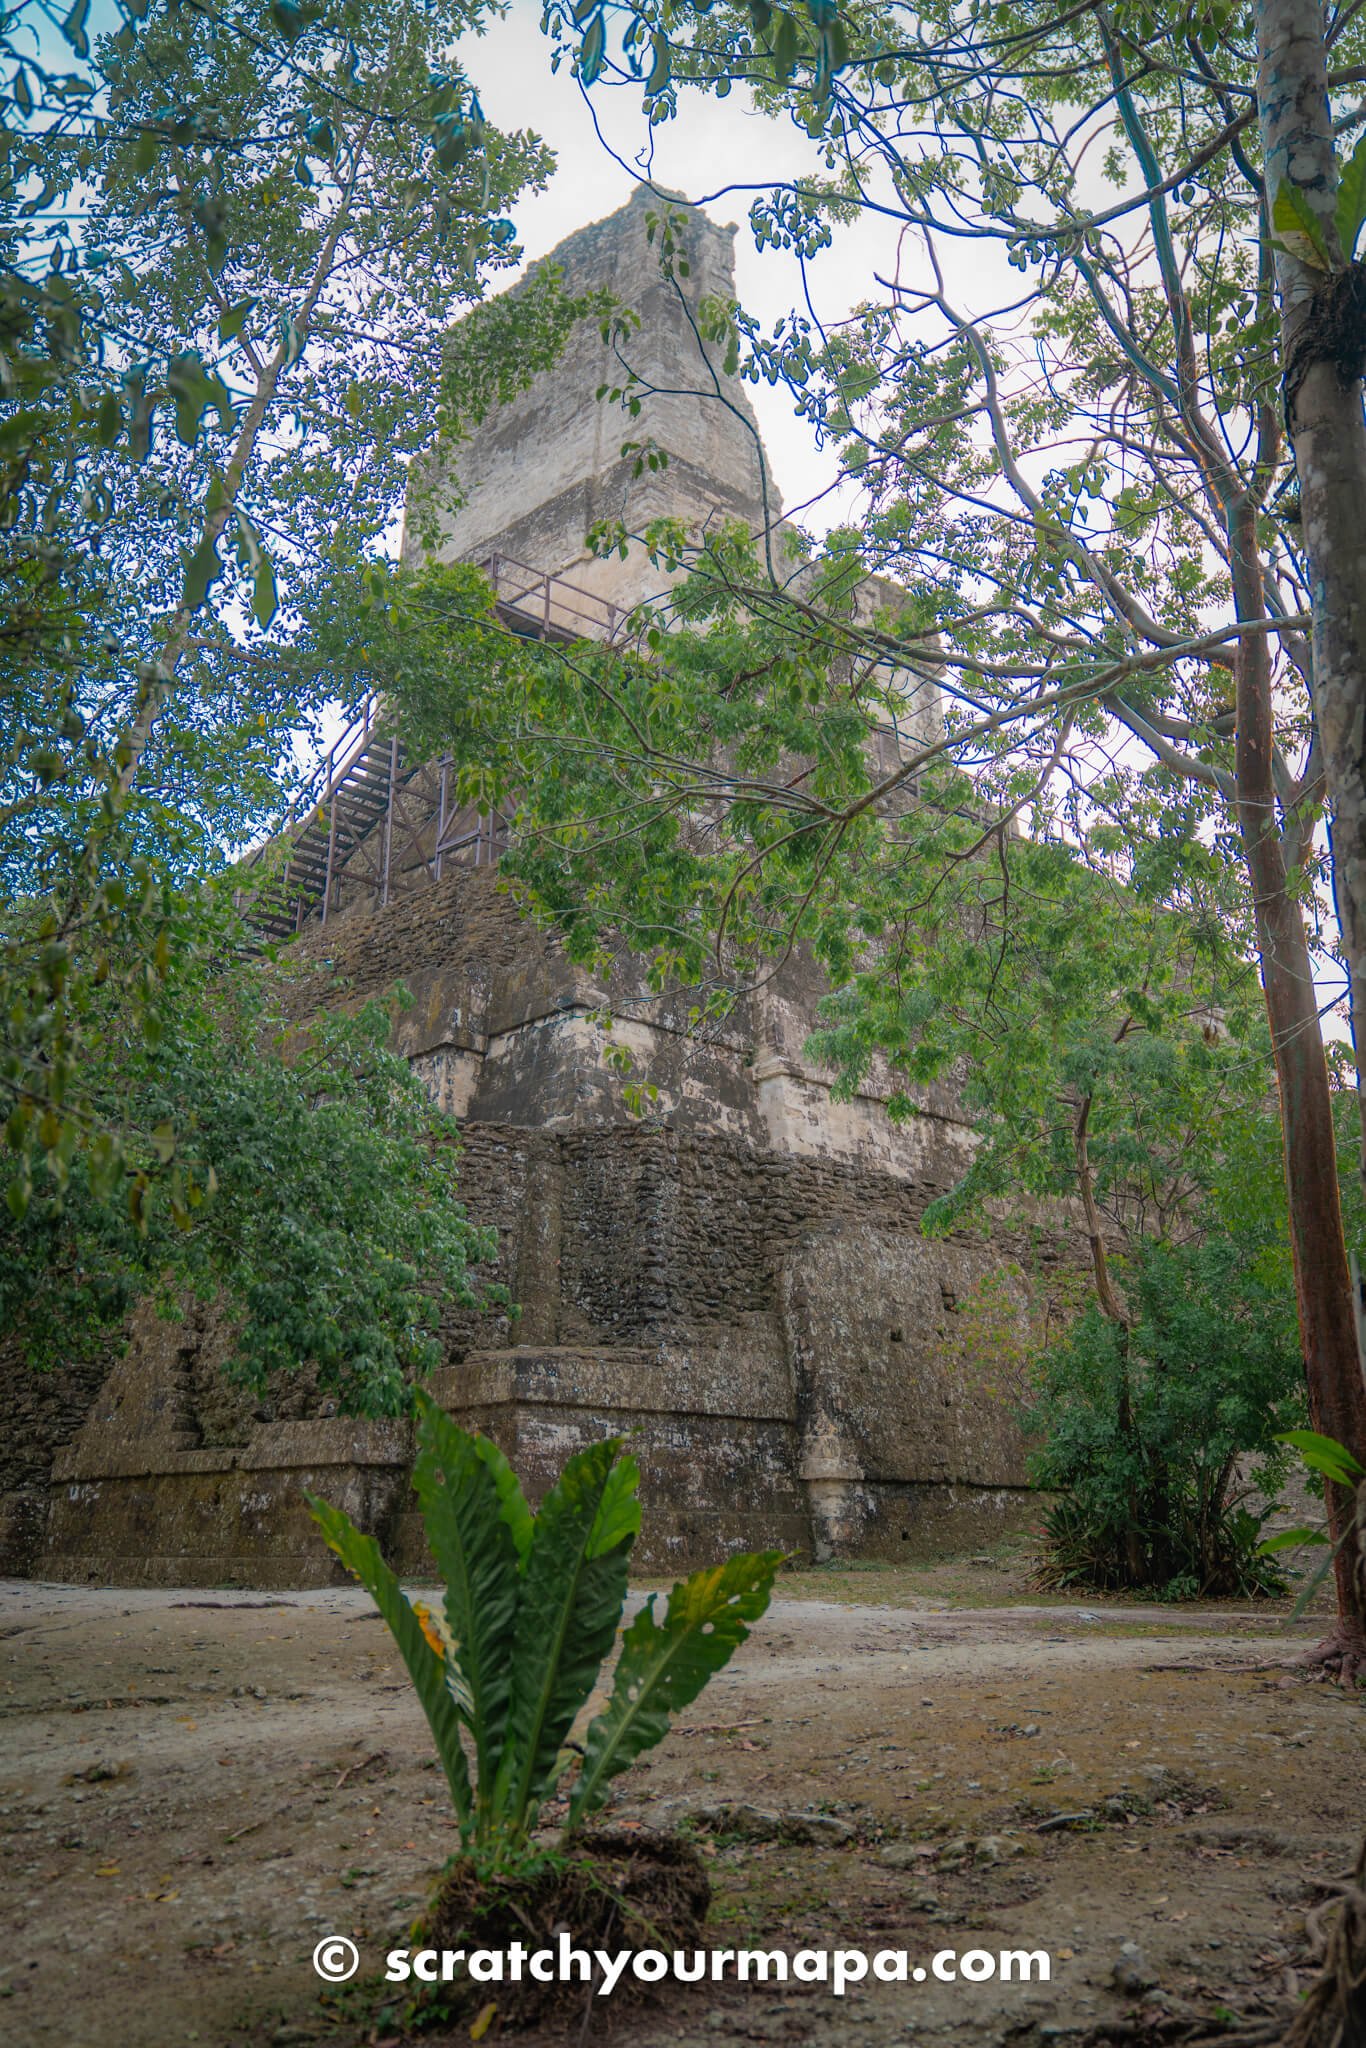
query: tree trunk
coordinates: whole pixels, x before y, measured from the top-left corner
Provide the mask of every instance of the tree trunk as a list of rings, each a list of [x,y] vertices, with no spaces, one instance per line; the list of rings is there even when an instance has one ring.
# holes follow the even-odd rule
[[[1338,178],[1328,95],[1324,8],[1320,0],[1262,0],[1258,8],[1258,107],[1269,208],[1282,186],[1294,187],[1317,222],[1332,273],[1302,260],[1288,245],[1276,249],[1286,421],[1298,475],[1303,547],[1312,594],[1313,706],[1330,807],[1335,901],[1347,962],[1360,1087],[1366,1025],[1366,553],[1362,517],[1366,501],[1366,418],[1363,414],[1361,371],[1366,358],[1366,271],[1345,261],[1335,219]],[[1366,1147],[1360,1163],[1366,1185]]]
[[[1136,1460],[1140,1454],[1133,1408],[1129,1353],[1130,1321],[1114,1289],[1100,1214],[1096,1203],[1093,1176],[1089,1158],[1088,1130],[1093,1098],[1089,1093],[1082,1099],[1074,1123],[1074,1154],[1098,1303],[1104,1315],[1115,1327],[1121,1362],[1117,1420],[1118,1430]],[[1142,1505],[1137,1481],[1131,1481],[1127,1497],[1128,1518],[1125,1534],[1125,1566],[1129,1585],[1140,1586],[1148,1582],[1143,1534]]]
[[[1301,907],[1290,892],[1274,794],[1271,661],[1265,633],[1241,635],[1236,667],[1236,767],[1238,824],[1255,907],[1259,951],[1279,1089],[1295,1281],[1312,1427],[1344,1444],[1366,1464],[1366,1392],[1356,1340],[1355,1315],[1340,1205],[1331,1094],[1309,947]],[[1366,1669],[1366,1592],[1357,1571],[1356,1545],[1349,1537],[1336,1551],[1338,1627],[1330,1646],[1347,1676]],[[1229,532],[1234,595],[1240,622],[1265,618],[1255,503],[1248,498],[1231,510]],[[1330,1526],[1335,1542],[1353,1526],[1353,1498],[1345,1489],[1326,1487]]]

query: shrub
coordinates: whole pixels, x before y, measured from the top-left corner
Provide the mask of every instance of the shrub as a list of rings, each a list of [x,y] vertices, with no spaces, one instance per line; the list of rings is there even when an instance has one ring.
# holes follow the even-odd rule
[[[1302,1367],[1294,1315],[1280,1258],[1262,1256],[1258,1243],[1220,1237],[1181,1246],[1143,1240],[1120,1268],[1133,1322],[1125,1329],[1092,1305],[1041,1358],[1026,1427],[1044,1441],[1030,1460],[1031,1479],[1060,1497],[1045,1518],[1048,1553],[1043,1575],[1050,1584],[1158,1591],[1168,1597],[1236,1596],[1280,1590],[1277,1568],[1257,1551],[1265,1514],[1250,1511],[1247,1461],[1259,1461],[1258,1486],[1270,1490],[1286,1467],[1286,1450],[1273,1439],[1302,1415]]]
[[[395,1638],[430,1724],[454,1805],[463,1848],[487,1874],[523,1859],[541,1811],[577,1760],[565,1832],[603,1803],[610,1780],[665,1735],[673,1713],[693,1700],[749,1634],[746,1625],[766,1611],[781,1551],[738,1555],[675,1584],[660,1621],[652,1594],[626,1629],[610,1695],[583,1732],[581,1751],[566,1744],[614,1644],[626,1596],[629,1557],[640,1525],[637,1464],[613,1438],[576,1452],[534,1516],[506,1459],[490,1440],[461,1430],[429,1395],[417,1390],[418,1448],[413,1477],[430,1548],[445,1584],[439,1608],[408,1600],[373,1538],[360,1532],[344,1512],[310,1495],[308,1504],[329,1545],[372,1596]]]

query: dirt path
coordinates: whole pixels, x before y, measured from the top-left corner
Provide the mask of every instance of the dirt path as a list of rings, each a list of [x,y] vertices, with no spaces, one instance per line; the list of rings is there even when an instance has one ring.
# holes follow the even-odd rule
[[[920,2040],[1032,2048],[1138,2012],[1258,2012],[1299,1954],[1314,1880],[1346,1867],[1366,1816],[1366,1715],[1357,1703],[1282,1669],[1313,1630],[1262,1612],[1040,1603],[1012,1573],[964,1565],[923,1571],[797,1573],[738,1659],[623,1785],[618,1811],[643,1820],[731,1802],[846,1821],[810,1843],[749,1838],[765,1822],[723,1811],[700,1823],[715,1890],[711,1937],[723,1946],[1050,1950],[1051,1984],[879,1984],[838,2000],[822,1985],[698,1987],[617,2022],[616,2039],[652,2044],[811,2040],[826,2048]],[[343,1590],[274,1596],[99,1590],[12,1582],[0,1588],[0,1829],[7,1879],[0,1917],[0,2035],[24,2048],[244,2048],[269,2043],[397,2041],[352,1994],[321,1994],[309,1958],[322,1934],[351,1935],[371,1972],[402,1934],[454,1839],[425,1727],[384,1629],[362,1595]],[[600,2001],[588,2026],[542,2041],[606,2039],[612,2010]]]

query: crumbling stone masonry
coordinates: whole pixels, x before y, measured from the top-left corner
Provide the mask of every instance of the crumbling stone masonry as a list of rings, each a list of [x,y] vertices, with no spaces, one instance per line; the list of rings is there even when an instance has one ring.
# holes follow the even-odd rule
[[[451,1195],[499,1232],[499,1268],[521,1315],[451,1314],[435,1391],[459,1420],[493,1434],[536,1494],[574,1447],[608,1432],[628,1434],[644,1475],[643,1563],[663,1570],[766,1544],[804,1555],[905,1557],[990,1537],[1030,1512],[1017,1415],[1027,1342],[1072,1251],[1062,1239],[920,1235],[923,1208],[962,1175],[971,1141],[950,1090],[928,1089],[909,1124],[889,1123],[878,1083],[842,1104],[804,1052],[821,986],[798,962],[703,1041],[686,1033],[680,1008],[650,997],[633,962],[596,985],[516,908],[491,868],[452,864],[420,891],[303,924],[291,1001],[300,1018],[336,997],[326,966],[344,976],[356,1002],[403,980],[415,999],[395,1024],[399,1044],[463,1128]],[[229,1389],[218,1367],[227,1336],[207,1319],[170,1327],[139,1315],[127,1353],[103,1376],[34,1388],[0,1456],[0,1534],[7,1566],[57,1578],[274,1587],[325,1582],[336,1569],[305,1514],[303,1490],[320,1490],[378,1532],[402,1570],[424,1567],[409,1484],[410,1428],[338,1418],[302,1378],[263,1411]],[[464,497],[441,551],[480,559],[500,554],[581,583],[618,606],[638,602],[652,573],[640,552],[604,565],[586,559],[582,535],[595,517],[725,513],[762,521],[757,434],[741,388],[716,369],[721,398],[656,401],[629,431],[671,447],[670,468],[633,481],[618,451],[625,431],[592,396],[606,376],[596,331],[577,337],[565,362],[456,453]],[[652,265],[641,192],[619,214],[572,237],[556,253],[571,283],[602,280],[642,304],[646,368],[673,393],[708,383],[687,309]],[[659,1097],[648,1123],[628,1115],[597,1018],[604,1005]],[[696,217],[690,294],[733,291],[729,232]],[[931,685],[919,678],[916,724],[938,715]]]

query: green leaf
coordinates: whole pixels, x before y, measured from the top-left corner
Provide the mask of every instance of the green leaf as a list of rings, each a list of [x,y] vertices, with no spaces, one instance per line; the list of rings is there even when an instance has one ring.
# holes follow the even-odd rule
[[[270,0],[269,12],[273,21],[287,44],[291,46],[304,34],[314,17],[311,11],[307,12],[294,0]]]
[[[1259,1555],[1271,1555],[1287,1549],[1325,1543],[1329,1540],[1323,1531],[1307,1528],[1294,1528],[1280,1533],[1260,1543],[1257,1548]]]
[[[697,1571],[672,1589],[663,1623],[655,1621],[653,1594],[626,1631],[609,1705],[588,1727],[582,1771],[570,1799],[569,1827],[602,1803],[609,1780],[665,1735],[673,1715],[697,1697],[712,1676],[724,1666],[749,1633],[746,1625],[766,1612],[782,1551],[734,1555],[722,1565]]]
[[[494,1800],[514,1831],[523,1828],[554,1783],[564,1741],[614,1641],[627,1588],[628,1559],[638,1522],[625,1501],[638,1476],[631,1460],[614,1476],[620,1439],[606,1439],[575,1454],[539,1508],[522,1572],[522,1587],[513,1657],[508,1735]]]
[[[226,387],[216,372],[207,371],[199,357],[191,352],[182,352],[172,357],[167,372],[167,388],[175,406],[177,435],[183,446],[192,447],[196,443],[205,413],[211,408],[215,411],[220,431],[229,432],[234,422],[231,400]]]
[[[603,11],[599,9],[592,19],[583,41],[580,59],[580,73],[584,84],[591,86],[600,75],[605,57],[605,23]]]
[[[1272,224],[1289,253],[1307,266],[1327,271],[1331,266],[1323,236],[1323,223],[1310,206],[1302,188],[1284,179],[1278,186],[1272,212]]]
[[[1344,256],[1349,262],[1354,260],[1357,242],[1362,226],[1366,221],[1366,134],[1362,134],[1350,158],[1342,170],[1336,202],[1335,217],[1338,234]]]
[[[671,55],[667,37],[657,32],[652,37],[653,62],[645,84],[645,93],[653,95],[663,92],[669,84],[671,75]]]
[[[192,553],[183,556],[184,578],[181,603],[190,612],[198,610],[205,600],[211,586],[221,574],[221,565],[213,537],[206,532]]]
[[[285,368],[291,368],[302,356],[306,343],[305,338],[290,315],[287,311],[281,318],[281,330],[283,345],[283,363]]]
[[[465,1689],[459,1708],[476,1744],[480,1806],[490,1800],[507,1723],[512,1648],[518,1608],[520,1556],[512,1525],[518,1513],[504,1513],[506,1495],[488,1460],[481,1455],[481,1441],[457,1426],[429,1394],[417,1389],[418,1447],[413,1476],[428,1541],[445,1586],[444,1614]],[[517,1500],[529,1522],[529,1514],[518,1487]]]
[[[259,302],[255,297],[247,297],[236,302],[225,310],[218,322],[218,337],[221,344],[234,339],[240,334],[248,317]]]
[[[470,1827],[473,1805],[468,1769],[460,1737],[460,1718],[448,1684],[445,1660],[434,1650],[395,1575],[385,1563],[374,1538],[360,1532],[345,1513],[307,1492],[304,1498],[329,1547],[369,1593],[389,1627],[415,1687],[432,1731],[462,1831]]]
[[[1299,1451],[1303,1460],[1310,1468],[1345,1484],[1366,1476],[1366,1471],[1349,1450],[1335,1439],[1311,1430],[1297,1429],[1278,1434],[1277,1440],[1286,1443]]]
[[[1321,1586],[1333,1568],[1335,1551],[1331,1552],[1321,1561],[1311,1578],[1302,1589],[1288,1618],[1292,1621],[1298,1621],[1307,1610]]]
[[[596,1558],[616,1549],[622,1543],[633,1545],[641,1526],[641,1510],[638,1494],[640,1475],[638,1462],[627,1453],[620,1457],[609,1473],[587,1545],[587,1557]]]
[[[253,580],[252,612],[257,624],[265,631],[271,626],[278,610],[278,593],[274,568],[263,552]]]
[[[792,15],[784,11],[780,15],[772,46],[775,69],[780,83],[789,83],[795,69],[798,52],[798,34],[796,21]]]
[[[97,413],[95,430],[98,443],[106,449],[112,447],[122,428],[122,412],[117,396],[107,392],[102,399]]]

